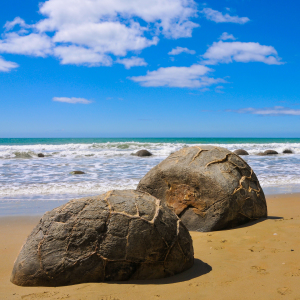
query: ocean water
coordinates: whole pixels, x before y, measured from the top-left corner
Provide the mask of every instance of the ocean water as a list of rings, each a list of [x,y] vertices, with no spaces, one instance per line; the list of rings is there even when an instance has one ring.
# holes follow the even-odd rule
[[[0,215],[7,214],[41,213],[71,199],[91,195],[97,195],[112,189],[134,189],[142,177],[152,168],[173,152],[187,146],[207,144],[224,147],[232,151],[241,148],[247,150],[251,155],[243,157],[256,173],[265,193],[287,193],[300,191],[300,139],[277,139],[199,138],[160,138],[154,139],[148,138],[140,139],[136,138],[120,139],[78,139],[0,139]],[[153,153],[152,157],[137,157],[130,154],[142,149],[146,149]],[[280,153],[274,156],[258,156],[257,154],[268,149],[273,149]],[[82,175],[70,175],[73,170],[80,170],[86,173]],[[293,154],[281,154],[285,149],[293,150]],[[38,158],[37,153],[43,153],[46,157]]]

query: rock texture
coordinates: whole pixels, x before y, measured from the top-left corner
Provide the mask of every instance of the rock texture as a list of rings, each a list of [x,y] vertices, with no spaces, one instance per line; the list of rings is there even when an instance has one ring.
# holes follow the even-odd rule
[[[262,153],[265,155],[274,155],[278,154],[278,152],[274,150],[267,150]]]
[[[242,158],[235,154],[224,148],[208,146],[195,147],[184,148],[172,154],[166,159],[149,171],[139,183],[137,190],[147,192],[160,199],[165,203],[178,215],[189,230],[204,231],[221,230],[219,229],[229,228],[263,217],[267,217],[267,209],[265,197],[258,180],[252,169]]]
[[[87,282],[116,281],[122,280],[163,278],[181,272],[190,268],[194,262],[192,241],[189,233],[178,217],[159,200],[148,194],[130,190],[124,191],[112,191],[99,196],[73,200],[45,214],[32,232],[23,246],[14,265],[11,280],[14,284],[25,286],[55,286],[75,284]]]
[[[293,151],[289,149],[286,149],[282,152],[285,154],[292,154],[293,152]]]
[[[37,156],[39,157],[43,157],[46,156],[42,153],[38,153]]]
[[[246,150],[240,149],[238,149],[234,151],[235,154],[240,155],[249,155],[249,154]]]
[[[81,171],[73,171],[69,173],[73,175],[78,175],[85,174],[85,172]]]
[[[148,156],[152,156],[152,153],[147,150],[140,150],[138,151],[132,155],[141,156],[139,157]]]

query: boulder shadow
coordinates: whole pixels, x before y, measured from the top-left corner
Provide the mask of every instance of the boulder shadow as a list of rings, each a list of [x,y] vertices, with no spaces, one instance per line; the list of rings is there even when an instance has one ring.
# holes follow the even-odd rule
[[[131,280],[124,282],[125,281],[111,282],[105,282],[112,284],[116,283],[121,284],[128,284],[147,285],[154,284],[152,285],[165,284],[170,284],[188,281],[206,274],[212,271],[212,267],[208,264],[204,262],[199,259],[194,259],[194,264],[190,269],[183,272],[179,274],[174,275],[170,277],[158,279],[144,280]]]
[[[273,216],[268,216],[267,219],[272,219],[276,220],[281,219],[285,219],[283,217]]]
[[[283,217],[273,216],[269,216],[265,218],[256,219],[258,220],[253,220],[247,223],[240,225],[237,226],[233,228],[223,229],[226,230],[232,230],[236,229],[243,228],[255,225],[256,224],[263,222],[269,219],[275,220],[282,219],[283,219]]]

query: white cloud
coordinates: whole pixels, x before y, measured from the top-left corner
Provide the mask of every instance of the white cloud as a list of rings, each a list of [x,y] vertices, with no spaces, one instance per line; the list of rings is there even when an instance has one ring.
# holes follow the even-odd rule
[[[185,53],[192,54],[192,55],[196,53],[194,50],[190,50],[187,48],[179,47],[177,47],[173,49],[167,54],[170,55],[178,55],[182,53]]]
[[[250,42],[246,43],[242,42],[226,42],[221,41],[215,42],[213,44],[206,52],[202,57],[205,59],[202,63],[205,64],[230,63],[234,61],[239,62],[261,62],[272,65],[273,64],[278,65],[282,64],[274,47],[270,46],[261,45],[258,43]]]
[[[130,69],[131,67],[138,66],[147,66],[147,64],[143,58],[135,57],[129,57],[131,58],[119,59],[116,62],[124,65],[126,69]]]
[[[4,60],[0,55],[0,72],[8,72],[15,68],[19,67],[19,65],[17,63],[9,61]]]
[[[186,21],[182,22],[181,20],[178,20],[178,22],[167,22],[164,24],[165,22],[157,23],[161,25],[163,29],[162,32],[167,38],[171,38],[175,39],[182,38],[191,37],[193,29],[199,27],[199,25],[195,23],[190,21]]]
[[[216,79],[205,75],[213,70],[205,66],[196,64],[189,67],[174,67],[160,68],[157,70],[152,72],[148,71],[146,75],[144,76],[131,77],[130,79],[136,82],[139,82],[142,86],[151,87],[157,87],[164,86],[168,87],[195,88],[200,88],[212,85],[221,82],[226,82],[222,79]]]
[[[228,110],[226,111],[239,113],[243,114],[248,113],[248,114],[265,115],[300,115],[300,109],[293,109],[285,107],[279,106],[274,106],[276,107],[266,108],[245,108],[237,110]]]
[[[5,24],[5,31],[0,40],[0,53],[9,53],[45,57],[51,55],[58,58],[62,64],[70,64],[90,66],[111,66],[114,61],[122,64],[128,69],[134,66],[143,66],[147,65],[143,58],[137,57],[142,49],[158,44],[161,37],[176,39],[183,37],[191,37],[193,29],[200,25],[192,22],[192,18],[198,15],[196,0],[63,0],[49,0],[41,3],[39,11],[43,18],[35,24],[29,25],[19,17]],[[206,75],[212,70],[204,65],[238,61],[242,62],[259,61],[269,64],[281,64],[280,60],[275,49],[270,46],[264,46],[257,43],[223,42],[222,40],[235,40],[234,36],[225,32],[220,36],[221,41],[214,43],[203,56],[202,66],[198,64],[187,67],[177,67],[161,68],[155,71],[149,72],[144,76],[130,78],[144,86],[204,87],[225,81],[222,79],[215,79]],[[210,20],[217,22],[230,22],[244,24],[250,20],[245,17],[232,16],[205,7],[201,12]],[[177,46],[167,54],[175,56],[181,53],[195,54],[194,50]],[[1,61],[3,66],[6,65],[7,70],[18,67],[16,63]]]
[[[141,0],[65,0],[49,0],[42,4],[40,8],[40,13],[48,17],[44,20],[40,21],[38,25],[39,30],[44,31],[58,31],[63,28],[70,25],[89,23],[101,23],[104,21],[113,21],[126,20],[125,24],[134,17],[138,17],[148,23],[151,23],[165,35],[176,38],[181,37],[190,36],[191,30],[198,25],[190,21],[190,18],[195,16],[197,12],[196,3],[192,0],[149,0],[147,1]]]
[[[168,38],[176,39],[182,37],[190,37],[193,29],[200,26],[190,20],[197,15],[197,6],[194,0],[112,0],[49,0],[40,4],[39,13],[45,17],[34,25],[27,25],[23,19],[17,17],[12,21],[5,24],[6,31],[13,30],[17,24],[23,29],[5,33],[0,41],[0,52],[39,56],[53,55],[59,58],[62,64],[111,65],[112,58],[108,56],[125,57],[130,51],[136,52],[157,44],[161,35]]]
[[[26,24],[24,20],[19,17],[17,17],[12,21],[7,21],[4,26],[4,27],[7,31],[11,30],[17,25],[18,25],[23,28],[30,28],[31,26]]]
[[[158,38],[148,39],[142,36],[144,30],[138,23],[134,22],[127,26],[118,22],[104,22],[100,23],[94,23],[74,24],[66,26],[59,30],[54,36],[53,41],[57,43],[69,43],[82,46],[87,47],[98,53],[104,54],[111,53],[117,56],[125,56],[128,51],[134,51],[141,50],[152,45],[156,45],[158,42]]]
[[[54,96],[53,101],[69,103],[74,104],[78,103],[83,104],[89,104],[93,102],[84,98],[80,98],[70,97],[72,98],[64,97],[55,97]]]
[[[86,48],[73,45],[69,46],[59,46],[54,49],[54,54],[55,56],[60,58],[61,62],[61,64],[65,64],[86,65],[91,67],[94,66],[108,66],[112,65],[112,61],[111,57],[101,53],[97,53],[97,52],[91,49]]]
[[[32,33],[27,35],[21,35],[15,32],[11,32],[4,34],[4,39],[0,40],[0,53],[4,53],[19,54],[37,56],[42,57],[46,57],[47,55],[51,54],[52,50],[52,45],[51,38],[45,34]]]
[[[236,40],[236,38],[231,34],[226,33],[228,32],[223,32],[221,36],[220,35],[219,40]]]
[[[233,23],[244,24],[249,21],[250,21],[250,19],[246,17],[230,16],[227,12],[226,14],[222,14],[221,12],[214,10],[210,8],[204,8],[201,12],[205,15],[206,19],[213,21],[217,23],[228,23],[226,22]]]

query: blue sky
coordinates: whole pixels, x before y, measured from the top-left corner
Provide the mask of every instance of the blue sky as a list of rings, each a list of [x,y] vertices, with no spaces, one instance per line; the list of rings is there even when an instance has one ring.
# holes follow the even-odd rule
[[[300,5],[295,1],[224,0],[203,2],[190,0],[64,0],[34,1],[9,0],[2,3],[0,14],[1,37],[0,42],[0,137],[300,137],[300,94],[299,19]]]

